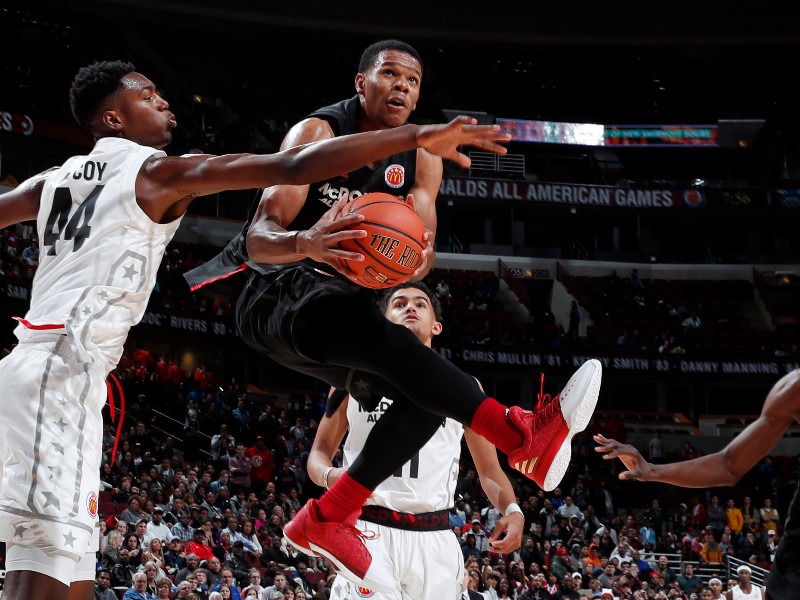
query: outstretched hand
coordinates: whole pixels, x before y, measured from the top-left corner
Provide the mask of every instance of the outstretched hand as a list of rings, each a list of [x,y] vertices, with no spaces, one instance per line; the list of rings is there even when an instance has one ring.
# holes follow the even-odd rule
[[[491,551],[504,554],[510,553],[520,548],[522,541],[522,537],[525,523],[524,516],[519,512],[515,512],[498,520],[488,540]]]
[[[477,125],[476,119],[460,115],[447,124],[431,125],[425,125],[420,127],[417,134],[418,145],[431,153],[450,160],[464,168],[468,168],[471,163],[470,158],[456,149],[462,145],[468,145],[499,154],[505,154],[508,150],[497,142],[507,142],[511,140],[510,134],[500,132],[499,125]]]
[[[366,238],[367,232],[362,229],[349,229],[365,218],[359,214],[347,214],[344,208],[348,198],[344,197],[338,200],[310,229],[298,232],[297,247],[298,252],[316,261],[328,264],[348,277],[353,274],[347,272],[340,261],[344,260],[361,262],[364,258],[362,254],[341,249],[338,244],[344,240]]]
[[[628,470],[619,474],[619,479],[624,480],[645,480],[647,473],[652,465],[645,460],[637,449],[630,445],[621,443],[613,439],[598,434],[593,436],[594,441],[599,445],[594,449],[598,452],[602,453],[605,460],[610,460],[618,457]]]

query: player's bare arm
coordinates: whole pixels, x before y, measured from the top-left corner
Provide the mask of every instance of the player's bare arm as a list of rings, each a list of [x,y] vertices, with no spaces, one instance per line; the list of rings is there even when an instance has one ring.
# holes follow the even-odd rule
[[[464,427],[464,435],[466,442],[474,461],[484,491],[491,502],[503,512],[504,516],[498,520],[489,538],[489,544],[493,551],[503,553],[513,552],[521,546],[525,522],[522,512],[516,512],[509,515],[505,515],[505,509],[517,500],[511,483],[507,475],[500,466],[496,449],[489,441],[474,432],[468,427]],[[481,383],[475,378],[476,385],[483,391]]]
[[[417,152],[417,163],[414,187],[410,190],[408,199],[422,219],[426,229],[426,237],[427,247],[422,255],[423,262],[414,274],[412,280],[417,281],[421,280],[428,274],[435,264],[435,256],[433,248],[437,226],[436,199],[442,179],[443,167],[441,158],[432,154],[420,148]]]
[[[500,133],[496,126],[477,126],[474,119],[459,117],[445,125],[406,125],[392,129],[354,134],[289,148],[270,155],[236,154],[211,157],[205,156],[164,157],[154,158],[144,164],[137,178],[136,191],[139,204],[154,222],[169,222],[182,214],[194,198],[228,190],[249,189],[282,184],[296,185],[324,179],[397,153],[420,147],[469,167],[469,158],[456,149],[462,145],[472,145],[487,150],[501,152],[506,151],[498,142],[508,141],[509,135]]]
[[[350,397],[345,397],[333,415],[329,417],[324,415],[319,424],[309,455],[307,463],[307,472],[312,481],[321,487],[324,487],[324,474],[327,469],[332,467],[332,460],[336,454],[349,428],[346,411]],[[346,470],[340,467],[334,468],[328,473],[327,481],[328,487],[332,486]]]
[[[600,435],[593,436],[597,444],[596,451],[603,453],[606,460],[619,458],[628,470],[618,476],[626,480],[657,481],[690,488],[725,486],[733,485],[775,447],[786,431],[800,415],[800,371],[793,371],[778,381],[768,394],[760,416],[722,450],[716,453],[677,463],[654,465],[645,460],[634,447]]]
[[[502,511],[516,500],[512,485],[499,463],[496,448],[484,438],[465,426],[464,433],[465,439],[472,455],[481,482],[481,486],[492,503]],[[523,514],[515,512],[498,520],[489,538],[490,546],[493,552],[507,553],[512,552],[521,546],[525,523]]]
[[[52,170],[47,170],[26,180],[16,188],[0,196],[0,228],[4,228],[17,223],[36,219],[38,212],[42,191],[46,177]]]
[[[286,231],[302,208],[307,197],[309,185],[292,186],[279,185],[265,188],[247,237],[248,255],[257,262],[280,264],[297,261],[309,257],[320,262],[331,263],[343,251],[338,251],[338,242],[343,239],[357,237],[345,232],[337,236],[343,228],[349,227],[356,219],[336,221],[333,214],[323,217],[317,227],[302,232]],[[309,118],[298,123],[292,127],[283,140],[281,150],[336,137],[328,121],[317,118]],[[359,260],[354,255],[350,260]]]

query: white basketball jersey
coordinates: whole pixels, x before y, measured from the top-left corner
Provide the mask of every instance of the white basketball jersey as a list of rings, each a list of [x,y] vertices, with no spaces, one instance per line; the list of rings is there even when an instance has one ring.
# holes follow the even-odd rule
[[[743,592],[739,585],[735,586],[732,590],[732,596],[733,600],[761,600],[762,596],[761,589],[760,587],[756,585],[751,583],[751,589],[750,593]]]
[[[442,425],[414,458],[404,465],[401,470],[381,483],[367,502],[402,512],[419,513],[445,510],[452,506],[459,467],[463,429],[460,423],[449,418],[443,420]],[[349,398],[347,409],[349,431],[343,449],[345,466],[350,465],[358,455],[375,423],[393,402],[385,397],[374,412],[365,412],[355,399]]]
[[[63,165],[47,176],[42,193],[37,225],[40,241],[40,263],[33,281],[31,306],[25,318],[28,323],[19,325],[14,332],[21,341],[28,339],[39,329],[66,332],[76,356],[81,362],[106,360],[110,371],[121,356],[129,329],[141,320],[156,279],[158,268],[166,248],[182,219],[166,224],[153,223],[136,203],[135,182],[143,163],[151,156],[165,156],[162,151],[119,138],[102,138],[89,155],[72,157]]]

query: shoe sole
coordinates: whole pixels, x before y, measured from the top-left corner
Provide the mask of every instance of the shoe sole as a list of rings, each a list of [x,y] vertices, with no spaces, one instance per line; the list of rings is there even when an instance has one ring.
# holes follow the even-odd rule
[[[291,538],[289,534],[284,531],[284,540],[293,546],[307,555],[311,557],[318,556],[308,546],[307,544],[301,544]]]
[[[545,477],[543,487],[544,491],[551,491],[560,484],[569,466],[571,458],[571,441],[575,435],[585,430],[591,420],[598,400],[602,376],[602,366],[599,360],[591,359],[582,365],[570,379],[560,395],[562,409],[571,396],[578,395],[582,398],[577,407],[564,417],[569,429],[568,433],[552,462]],[[591,369],[591,376],[587,373]]]

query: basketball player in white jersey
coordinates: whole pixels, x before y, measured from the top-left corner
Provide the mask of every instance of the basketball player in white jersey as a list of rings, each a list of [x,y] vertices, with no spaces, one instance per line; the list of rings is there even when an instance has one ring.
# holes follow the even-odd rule
[[[739,581],[739,583],[726,593],[727,600],[764,600],[764,589],[752,583],[751,579],[752,571],[748,565],[742,564],[736,570]]]
[[[445,418],[437,432],[399,472],[381,483],[363,508],[357,528],[378,533],[377,537],[366,542],[374,561],[382,561],[397,583],[393,592],[385,593],[364,589],[338,575],[332,587],[331,600],[356,600],[367,596],[381,600],[435,600],[459,597],[463,578],[463,557],[458,540],[449,527],[448,511],[453,504],[461,451],[461,437],[465,437],[487,495],[494,504],[505,509],[490,538],[491,551],[508,554],[520,547],[525,518],[515,501],[512,485],[500,466],[495,446],[451,418]],[[374,424],[392,404],[392,400],[384,398],[374,412],[367,412],[348,396],[332,417],[323,417],[308,459],[308,474],[318,484],[328,489],[346,469],[332,467],[332,459],[347,432],[344,448],[345,467],[355,460]],[[381,303],[387,320],[410,329],[429,348],[434,337],[442,331],[441,308],[434,294],[422,282],[409,282],[387,291]]]
[[[92,540],[96,524],[102,430],[101,409],[106,399],[106,377],[119,361],[128,330],[142,318],[164,252],[189,204],[197,197],[231,189],[259,188],[276,184],[303,184],[344,172],[418,146],[468,167],[469,159],[455,150],[462,143],[500,152],[496,141],[508,140],[494,128],[474,126],[474,120],[461,118],[442,126],[413,126],[343,137],[266,156],[246,155],[167,157],[161,149],[170,143],[176,119],[152,82],[127,62],[99,62],[79,70],[69,94],[74,116],[98,141],[89,155],[70,158],[64,165],[30,179],[0,198],[0,227],[36,219],[41,245],[41,260],[33,284],[30,309],[15,331],[20,343],[0,364],[1,411],[0,440],[0,538],[8,543],[4,599],[88,600],[92,595],[97,542]],[[333,223],[334,209],[329,223],[287,243],[311,247],[313,255],[360,260],[360,255],[337,250],[338,240],[364,237],[364,231],[344,231],[361,219],[345,217]]]

